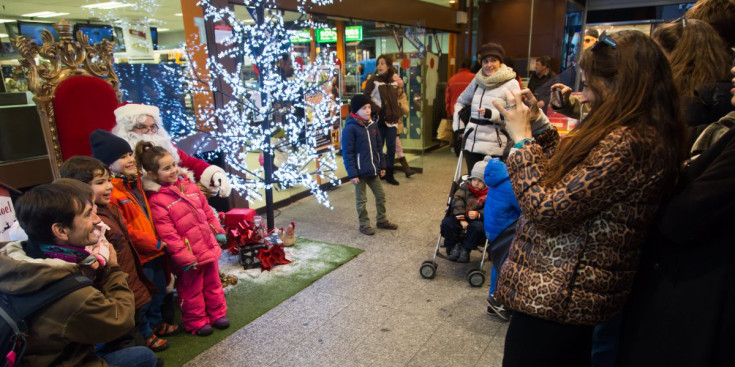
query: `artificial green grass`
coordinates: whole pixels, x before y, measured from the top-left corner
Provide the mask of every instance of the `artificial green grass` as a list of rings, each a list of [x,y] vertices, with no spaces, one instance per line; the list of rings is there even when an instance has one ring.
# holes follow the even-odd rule
[[[261,272],[258,268],[245,271],[240,268],[221,263],[220,271],[234,273],[239,279],[238,284],[228,289],[226,296],[228,307],[228,317],[232,326],[225,330],[215,330],[214,334],[207,337],[200,337],[185,333],[167,338],[170,347],[165,351],[156,354],[163,359],[166,367],[180,366],[217,343],[308,286],[326,274],[360,254],[363,250],[341,245],[312,241],[298,237],[295,246],[287,249],[287,259],[294,261],[290,264],[276,266],[269,272]],[[232,257],[230,262],[236,262],[236,257]]]

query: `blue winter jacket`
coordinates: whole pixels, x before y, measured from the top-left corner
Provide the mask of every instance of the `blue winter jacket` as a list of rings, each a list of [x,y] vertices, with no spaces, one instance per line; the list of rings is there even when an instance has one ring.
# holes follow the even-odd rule
[[[367,121],[367,126],[351,115],[346,121],[342,134],[341,144],[342,144],[343,161],[349,178],[378,176],[381,170],[385,169],[385,160],[379,148],[379,143],[381,139],[377,124],[371,121]]]
[[[487,239],[492,243],[498,235],[518,218],[521,214],[521,210],[517,201],[511,185],[506,165],[496,157],[489,160],[484,173],[484,179],[488,189],[484,212],[484,226]]]

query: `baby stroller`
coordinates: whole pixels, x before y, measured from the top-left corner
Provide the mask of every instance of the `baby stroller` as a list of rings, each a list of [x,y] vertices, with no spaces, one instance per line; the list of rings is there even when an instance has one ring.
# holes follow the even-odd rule
[[[482,256],[479,267],[473,267],[468,270],[466,274],[466,279],[471,286],[476,287],[482,286],[485,280],[486,273],[483,268],[489,243],[486,239],[482,251]],[[422,263],[419,270],[423,279],[434,279],[438,265],[436,261],[437,257],[447,258],[439,252],[440,248],[442,237],[441,231],[437,239],[433,258]],[[452,203],[454,195],[461,183],[467,179],[462,174],[462,169],[463,151],[460,150],[452,184],[449,193],[447,201],[447,206],[445,212],[445,217],[451,214]],[[471,133],[473,129],[469,128],[464,135],[464,138],[460,146],[464,146],[464,139]]]

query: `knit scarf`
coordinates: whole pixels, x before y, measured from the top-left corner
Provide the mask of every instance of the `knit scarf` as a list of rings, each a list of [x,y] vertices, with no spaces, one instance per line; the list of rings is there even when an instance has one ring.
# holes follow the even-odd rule
[[[48,244],[40,244],[39,248],[43,254],[49,258],[60,259],[72,263],[77,264],[88,257],[91,254],[83,248],[68,245]]]
[[[366,120],[364,119],[358,115],[352,112],[349,114],[356,119],[362,126],[366,126],[369,124],[370,120]]]
[[[477,189],[473,186],[471,184],[467,186],[471,192],[472,192],[477,199],[477,202],[479,205],[483,205],[486,199],[487,194],[489,187],[486,185],[484,189]]]
[[[487,76],[484,75],[482,69],[477,72],[475,77],[477,84],[487,89],[493,89],[499,86],[508,81],[516,78],[516,74],[512,68],[508,67],[502,63],[500,69],[495,72],[494,74]]]

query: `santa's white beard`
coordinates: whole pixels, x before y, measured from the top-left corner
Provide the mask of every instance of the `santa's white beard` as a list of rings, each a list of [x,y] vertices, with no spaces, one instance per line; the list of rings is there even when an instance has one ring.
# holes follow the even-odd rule
[[[153,134],[140,134],[130,130],[125,138],[134,150],[138,142],[143,141],[150,142],[167,150],[172,156],[176,164],[178,164],[180,160],[177,149],[173,144],[169,135],[163,129],[159,129],[157,133]]]

